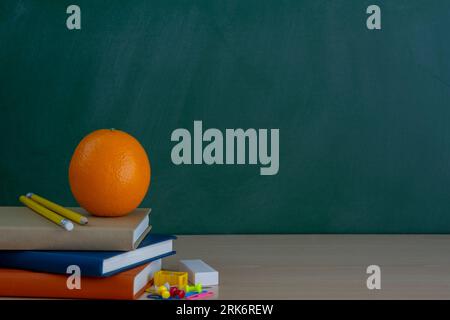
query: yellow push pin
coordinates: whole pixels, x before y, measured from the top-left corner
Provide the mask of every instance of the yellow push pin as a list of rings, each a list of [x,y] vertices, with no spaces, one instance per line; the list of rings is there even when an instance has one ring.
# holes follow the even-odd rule
[[[163,286],[159,286],[157,290],[158,295],[159,295],[164,299],[168,299],[170,297],[170,293],[166,286],[162,285]]]

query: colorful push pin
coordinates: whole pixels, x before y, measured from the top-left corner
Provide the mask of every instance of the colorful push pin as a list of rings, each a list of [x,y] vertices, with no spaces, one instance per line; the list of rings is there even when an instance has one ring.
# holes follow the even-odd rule
[[[175,297],[176,296],[178,292],[178,288],[174,287],[171,287],[169,291],[171,296],[171,297]]]
[[[185,297],[185,293],[184,291],[179,289],[176,287],[171,287],[169,293],[170,291],[170,296],[174,298],[177,297],[180,299],[183,299]]]
[[[185,298],[188,300],[196,300],[212,296],[214,293],[210,291],[204,291],[200,293],[196,293],[191,295]]]
[[[163,286],[159,286],[157,290],[157,294],[161,296],[162,298],[167,299],[170,297],[170,293],[167,288],[166,286],[162,285]]]
[[[202,292],[202,287],[201,283],[198,283],[192,286],[187,285],[186,288],[186,293],[194,292],[198,292],[198,293]]]

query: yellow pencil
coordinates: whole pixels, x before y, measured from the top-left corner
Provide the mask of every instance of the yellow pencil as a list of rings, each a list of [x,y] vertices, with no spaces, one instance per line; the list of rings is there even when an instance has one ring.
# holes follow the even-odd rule
[[[42,197],[32,193],[28,193],[26,196],[31,199],[43,206],[59,214],[64,217],[73,221],[81,225],[84,225],[88,223],[88,219],[84,216],[80,214],[69,209],[63,207],[46,199]]]
[[[28,207],[37,213],[48,219],[53,222],[61,226],[68,231],[71,231],[74,227],[71,221],[68,220],[54,212],[44,207],[32,200],[25,196],[21,195],[19,198],[20,201]]]

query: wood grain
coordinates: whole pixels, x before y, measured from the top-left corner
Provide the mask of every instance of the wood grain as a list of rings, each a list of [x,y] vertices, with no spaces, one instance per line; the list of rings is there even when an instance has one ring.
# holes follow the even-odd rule
[[[178,260],[189,258],[200,258],[219,271],[220,285],[216,290],[218,299],[450,299],[450,235],[258,235],[200,236],[180,236],[175,243],[177,255],[164,260],[163,267],[167,269],[176,269]],[[380,265],[382,274],[380,290],[368,290],[366,286],[366,267],[372,264]]]

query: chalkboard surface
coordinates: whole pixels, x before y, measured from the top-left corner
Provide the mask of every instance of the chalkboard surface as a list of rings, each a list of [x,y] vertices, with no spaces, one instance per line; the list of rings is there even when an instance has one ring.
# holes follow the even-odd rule
[[[66,9],[73,1],[2,1],[0,5],[0,205],[19,205],[18,196],[31,190],[64,205],[76,205],[68,184],[68,166],[73,150],[85,134],[100,128],[119,128],[135,136],[147,150],[152,164],[152,185],[142,205],[153,207],[152,222],[157,232],[197,233],[450,233],[450,1],[397,0],[357,1],[340,0],[268,1],[217,0],[211,1],[75,1],[81,8],[82,30],[68,30]],[[277,175],[261,176],[257,167],[249,165],[174,165],[171,160],[171,132],[177,128],[192,129],[194,120],[200,120],[208,128],[280,128],[280,167]],[[381,7],[382,30],[368,30],[366,9],[372,3]]]

